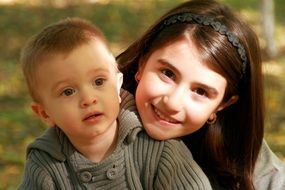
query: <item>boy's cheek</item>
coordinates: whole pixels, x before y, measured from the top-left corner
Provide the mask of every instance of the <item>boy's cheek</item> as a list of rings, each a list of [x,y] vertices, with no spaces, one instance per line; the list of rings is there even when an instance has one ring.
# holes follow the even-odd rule
[[[48,127],[54,127],[55,125],[54,121],[52,120],[43,108],[43,106],[41,104],[37,103],[32,103],[31,107],[34,113],[46,124],[47,124]]]

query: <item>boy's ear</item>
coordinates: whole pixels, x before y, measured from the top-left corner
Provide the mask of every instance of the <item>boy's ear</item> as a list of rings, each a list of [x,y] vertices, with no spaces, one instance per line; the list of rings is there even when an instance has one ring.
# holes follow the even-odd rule
[[[123,75],[120,71],[117,75],[117,91],[119,99],[119,102],[121,102],[120,91],[121,88],[123,83]]]
[[[231,97],[227,102],[223,103],[219,106],[217,111],[220,111],[229,106],[237,102],[239,97],[238,95],[235,95]]]
[[[41,104],[33,102],[31,106],[32,109],[35,114],[45,123],[50,127],[54,127],[55,125],[55,123],[53,121],[46,112]]]

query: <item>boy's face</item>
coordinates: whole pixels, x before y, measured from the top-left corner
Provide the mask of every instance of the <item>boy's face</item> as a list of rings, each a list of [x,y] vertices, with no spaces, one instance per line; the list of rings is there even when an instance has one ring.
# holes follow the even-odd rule
[[[122,74],[117,72],[115,68],[115,59],[102,42],[98,40],[93,40],[86,44],[80,46],[67,55],[57,55],[43,63],[37,70],[37,87],[39,95],[41,98],[41,103],[35,103],[32,107],[35,112],[52,128],[55,124],[62,129],[72,142],[82,143],[90,140],[98,136],[103,136],[116,130],[116,119],[118,115],[120,102],[119,91],[122,81]]]

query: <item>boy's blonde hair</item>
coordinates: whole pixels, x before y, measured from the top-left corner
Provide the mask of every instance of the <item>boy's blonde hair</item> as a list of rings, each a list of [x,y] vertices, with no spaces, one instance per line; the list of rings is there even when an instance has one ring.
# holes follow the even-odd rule
[[[21,63],[24,76],[25,77],[30,94],[34,101],[38,102],[40,98],[38,94],[35,89],[37,80],[36,79],[36,71],[38,67],[42,62],[47,62],[50,56],[61,54],[67,54],[79,46],[89,42],[92,39],[96,38],[100,40],[107,46],[106,38],[105,37],[101,30],[87,21],[79,18],[68,18],[55,23],[50,25],[46,27],[39,33],[31,38],[26,45],[22,50],[20,58]]]

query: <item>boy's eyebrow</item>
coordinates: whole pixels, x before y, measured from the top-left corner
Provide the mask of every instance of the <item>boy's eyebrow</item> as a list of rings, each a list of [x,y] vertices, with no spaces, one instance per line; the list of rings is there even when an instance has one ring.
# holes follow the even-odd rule
[[[53,85],[52,90],[53,92],[57,87],[58,89],[58,86],[64,83],[68,83],[68,82],[73,80],[73,78],[71,77],[67,78],[65,78],[61,80],[58,81]],[[93,70],[90,70],[87,74],[87,75],[100,72],[107,74],[111,73],[110,72],[110,69],[104,68],[97,68]]]
[[[207,90],[212,96],[217,96],[218,94],[218,90],[215,88],[207,85],[203,83],[197,82],[196,83],[196,84]],[[171,64],[171,63],[164,59],[158,59],[157,61],[163,65],[170,68],[172,71],[173,69],[175,73],[179,73],[179,72],[176,67]]]
[[[101,67],[94,69],[89,71],[88,74],[97,73],[98,72],[111,73],[111,70],[108,68],[99,68]]]
[[[61,80],[58,81],[53,85],[52,90],[56,89],[60,84],[65,83],[73,79],[69,77],[70,78],[65,78]]]

